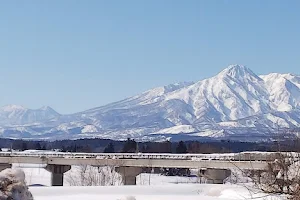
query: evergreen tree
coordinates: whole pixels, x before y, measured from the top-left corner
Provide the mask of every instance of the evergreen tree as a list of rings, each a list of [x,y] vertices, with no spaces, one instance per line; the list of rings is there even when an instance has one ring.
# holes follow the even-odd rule
[[[112,142],[110,142],[106,148],[105,146],[104,153],[115,153],[115,151],[114,146]]]
[[[93,151],[91,147],[89,146],[91,145],[84,145],[86,146],[82,147],[82,151],[86,153],[92,153]]]
[[[67,152],[67,149],[64,145],[63,147],[62,145],[61,152]]]
[[[122,152],[125,153],[134,153],[138,150],[137,147],[137,143],[133,140],[132,140],[129,138],[128,138],[123,147]]]
[[[70,152],[71,151],[72,152],[77,152],[79,148],[76,144],[72,145]]]
[[[47,150],[46,145],[45,144],[41,146],[41,150]]]
[[[41,145],[38,141],[35,145],[35,150],[41,150],[42,148],[41,149]]]
[[[183,153],[181,154],[187,153],[187,148],[184,142],[182,141],[181,140],[178,144],[178,146],[176,148],[176,153],[181,153],[179,154]]]
[[[166,141],[162,143],[163,147],[162,149],[162,153],[172,153],[172,143],[170,141]]]
[[[142,147],[141,152],[144,153],[149,153],[149,146],[146,144],[145,143]]]
[[[28,147],[26,142],[24,141],[23,140],[21,150],[23,151],[28,150]]]

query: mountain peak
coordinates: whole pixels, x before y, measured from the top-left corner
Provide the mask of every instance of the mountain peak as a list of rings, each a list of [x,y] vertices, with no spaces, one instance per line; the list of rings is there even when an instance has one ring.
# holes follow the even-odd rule
[[[4,106],[1,108],[1,110],[9,112],[17,110],[26,110],[26,108],[20,105],[17,105],[12,104]]]
[[[250,69],[248,68],[244,65],[236,64],[232,64],[230,65],[225,69]]]
[[[29,109],[19,105],[7,105],[0,108],[0,125],[20,125],[38,123],[43,121],[52,119],[59,116],[61,115],[48,106],[45,106],[41,108],[37,109]]]
[[[234,65],[230,65],[225,69],[218,74],[222,76],[228,76],[237,79],[249,77],[254,77],[256,79],[261,80],[251,69],[243,65],[240,65],[236,64]]]
[[[36,109],[44,112],[46,112],[54,114],[61,115],[51,107],[49,106],[44,106],[39,109]]]
[[[51,107],[47,106],[43,106],[39,109],[42,110],[53,110]]]
[[[253,73],[249,68],[243,65],[235,64],[234,65],[230,65],[221,72],[222,74],[233,75],[237,74],[241,75],[247,73]]]

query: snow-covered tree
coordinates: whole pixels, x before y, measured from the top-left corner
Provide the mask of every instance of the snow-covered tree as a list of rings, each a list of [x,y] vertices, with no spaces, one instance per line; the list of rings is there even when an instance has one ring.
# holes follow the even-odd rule
[[[25,183],[25,175],[23,171],[19,169],[6,169],[1,172],[0,173],[0,200],[6,200],[10,199],[17,200],[33,200],[33,197]]]

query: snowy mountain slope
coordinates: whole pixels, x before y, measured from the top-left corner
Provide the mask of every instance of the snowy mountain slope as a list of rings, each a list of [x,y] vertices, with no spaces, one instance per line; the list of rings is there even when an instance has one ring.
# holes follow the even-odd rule
[[[246,139],[250,133],[253,140],[271,138],[276,128],[294,128],[300,126],[300,77],[292,74],[273,74],[258,76],[247,67],[239,65],[231,65],[215,76],[195,83],[190,82],[174,84],[149,90],[141,94],[104,106],[69,115],[60,115],[55,112],[46,112],[40,115],[36,114],[28,118],[22,118],[28,110],[23,108],[5,108],[0,111],[0,115],[5,123],[1,130],[3,136],[16,135],[16,127],[11,125],[34,123],[34,125],[26,125],[24,130],[19,131],[17,135],[26,137],[63,138],[98,137],[117,139],[136,138],[142,140],[152,139],[175,138],[188,139],[196,137],[231,138]]]
[[[0,110],[0,124],[3,125],[18,125],[35,123],[40,122],[54,118],[60,116],[60,114],[59,114],[51,108],[47,106],[43,107],[39,109],[28,109],[21,106],[15,105],[6,105],[8,106],[1,107]]]
[[[191,104],[194,110],[194,114],[196,115],[198,120],[202,120],[208,117],[208,119],[216,122],[233,120],[261,113],[268,112],[270,109],[268,98],[268,94],[265,88],[263,80],[257,76],[249,69],[243,66],[235,65],[231,65],[216,76],[196,83],[188,87],[172,93],[165,98],[168,99],[181,99],[187,103]]]
[[[177,126],[173,126],[173,127],[160,130],[154,134],[174,134],[189,133],[193,133],[199,131],[192,126],[190,125],[179,125]]]
[[[264,81],[267,89],[269,93],[269,99],[276,110],[281,111],[289,111],[293,109],[298,108],[300,105],[300,77],[294,76],[296,75],[286,74],[281,74],[273,73],[265,76],[261,76],[261,77]]]
[[[178,83],[167,85],[168,86],[159,87],[149,90],[139,95],[138,95],[113,103],[101,107],[95,108],[82,112],[81,113],[85,114],[89,114],[93,115],[93,113],[102,112],[112,109],[125,109],[142,105],[153,104],[162,100],[164,95],[171,93],[177,90],[188,86],[194,84],[193,82],[181,82],[183,83]]]
[[[268,128],[272,129],[283,128],[287,128],[294,129],[298,127],[300,127],[300,110],[298,109],[294,109],[294,110],[283,112],[279,111],[268,113],[263,114],[261,115],[251,116],[243,119],[237,120],[238,125],[236,126],[239,127],[247,127]]]

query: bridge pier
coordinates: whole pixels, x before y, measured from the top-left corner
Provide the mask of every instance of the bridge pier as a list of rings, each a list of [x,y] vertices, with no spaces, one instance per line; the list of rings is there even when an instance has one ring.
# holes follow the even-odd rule
[[[70,170],[71,168],[71,166],[67,165],[55,165],[49,164],[51,165],[48,165],[44,168],[48,171],[51,172],[51,185],[54,186],[63,186],[63,183],[64,173]]]
[[[207,183],[210,184],[223,184],[223,181],[228,177],[231,175],[231,171],[228,169],[212,169],[208,168],[210,169],[204,169],[199,171],[199,176],[201,176],[207,179]]]
[[[138,167],[116,167],[115,169],[122,177],[124,185],[136,185],[136,176],[140,174],[142,172],[142,168]]]
[[[0,171],[3,171],[5,169],[13,167],[12,166],[12,164],[4,163],[0,163]]]

